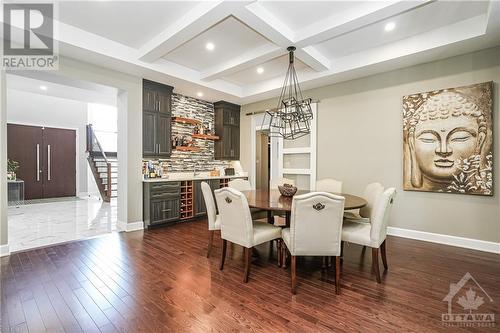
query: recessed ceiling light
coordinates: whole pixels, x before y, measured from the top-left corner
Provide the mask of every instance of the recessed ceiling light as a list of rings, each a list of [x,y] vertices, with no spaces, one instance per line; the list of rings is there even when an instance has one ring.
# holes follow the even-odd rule
[[[42,85],[38,87],[41,88],[39,89],[45,91],[49,88],[46,87],[48,86]]]
[[[206,44],[206,49],[210,51],[214,50],[215,46],[213,43],[209,42]]]
[[[394,29],[396,25],[394,22],[388,22],[385,26],[385,31],[390,31],[394,30]]]
[[[256,71],[257,71],[258,74],[262,74],[264,71],[265,70],[261,67],[258,67]]]
[[[203,93],[202,92],[198,92],[197,95],[199,97],[203,97]]]

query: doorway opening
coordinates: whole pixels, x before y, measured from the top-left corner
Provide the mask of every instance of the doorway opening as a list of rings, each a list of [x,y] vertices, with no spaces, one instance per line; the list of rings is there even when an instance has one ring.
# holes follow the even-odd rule
[[[78,82],[49,74],[27,72],[6,75],[7,91],[7,152],[9,168],[8,193],[8,209],[9,247],[12,252],[30,249],[57,243],[92,237],[116,231],[118,205],[117,196],[118,163],[117,144],[117,89],[88,82]]]
[[[256,189],[268,190],[269,188],[270,175],[271,165],[270,155],[271,149],[271,144],[270,139],[268,135],[265,131],[260,130],[255,132],[255,168],[256,172],[255,176],[255,183]]]

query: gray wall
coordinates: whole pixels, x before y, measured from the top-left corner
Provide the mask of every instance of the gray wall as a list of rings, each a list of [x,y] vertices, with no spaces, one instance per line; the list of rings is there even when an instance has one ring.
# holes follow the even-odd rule
[[[86,141],[87,108],[87,103],[83,102],[16,90],[7,89],[7,122],[10,123],[60,128],[77,129],[77,195],[82,192],[87,192],[87,176]]]
[[[398,193],[390,224],[395,227],[496,242],[500,242],[500,164],[498,115],[500,76],[500,47],[495,48],[359,79],[306,91],[305,96],[321,100],[318,107],[317,179],[331,177],[344,181],[343,190],[361,195],[366,184],[376,181],[382,182],[386,187],[396,186]],[[494,197],[434,193],[402,191],[402,95],[471,84],[495,80],[494,93],[495,168]],[[251,170],[252,157],[250,153],[250,116],[244,116],[246,112],[263,110],[276,104],[275,99],[242,106],[241,162],[245,170]]]

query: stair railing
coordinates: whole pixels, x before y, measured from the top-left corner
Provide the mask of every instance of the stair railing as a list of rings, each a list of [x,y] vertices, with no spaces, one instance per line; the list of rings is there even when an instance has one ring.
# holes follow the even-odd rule
[[[102,147],[93,129],[92,124],[88,124],[86,127],[87,135],[87,152],[94,157],[96,153],[101,155],[105,161],[107,170],[106,174],[107,184],[107,189],[105,192],[106,197],[102,199],[109,202],[112,195],[112,179],[111,164],[108,159],[105,152]]]

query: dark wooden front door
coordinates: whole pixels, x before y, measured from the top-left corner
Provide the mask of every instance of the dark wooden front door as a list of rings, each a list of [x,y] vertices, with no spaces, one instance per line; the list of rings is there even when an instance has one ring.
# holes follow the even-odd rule
[[[20,167],[17,173],[18,178],[25,181],[25,199],[33,199],[57,197],[76,196],[76,132],[73,130],[12,124],[8,124],[8,158],[20,162]]]
[[[7,124],[7,155],[9,159],[16,161],[20,163],[17,173],[17,178],[22,179],[25,183],[25,199],[37,199],[43,197],[42,150],[43,150],[42,141],[42,127],[37,127],[13,124]]]
[[[44,198],[72,196],[76,196],[76,149],[75,145],[76,141],[76,132],[72,130],[45,127],[43,130],[43,149],[44,153],[43,186],[43,194]]]

